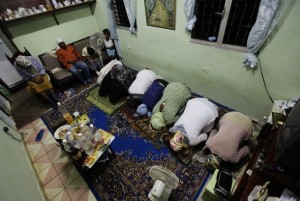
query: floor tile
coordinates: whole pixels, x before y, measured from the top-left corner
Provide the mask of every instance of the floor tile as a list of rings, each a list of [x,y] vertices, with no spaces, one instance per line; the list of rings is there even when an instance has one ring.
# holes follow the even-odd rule
[[[72,200],[73,201],[74,199],[74,201],[79,199],[82,195],[88,191],[90,190],[86,187],[80,187],[78,188],[66,188],[67,191]]]
[[[63,152],[60,148],[58,149],[54,148],[56,149],[53,149],[47,153],[50,158],[52,163],[54,163],[54,162],[62,157],[64,157],[65,153],[63,153]]]
[[[47,135],[47,136],[45,140],[44,139],[43,144],[56,143],[58,143],[55,139],[50,132],[50,131],[48,132],[51,134]]]
[[[38,144],[44,142],[48,135],[50,135],[50,133],[46,131],[44,133],[40,141],[38,142],[36,142],[36,138],[40,130],[35,130],[35,132],[32,132],[29,136],[25,141],[27,144]]]
[[[67,187],[68,188],[75,188],[84,187],[88,188],[87,184],[86,183],[82,177],[81,175],[77,177],[76,176],[75,180],[70,183]]]
[[[44,186],[44,188],[47,198],[50,200],[57,196],[58,194],[64,190],[64,186],[62,182],[59,177],[56,177],[53,179],[48,183]]]
[[[72,200],[69,195],[67,191],[67,190],[64,189],[64,190],[59,193],[58,195],[54,197],[51,201],[72,201]]]
[[[55,142],[56,143],[51,143],[43,144],[44,147],[47,152],[47,153],[53,150],[54,149],[61,149],[61,148],[57,146],[59,145]]]
[[[23,133],[24,138],[25,142],[26,142],[29,137],[33,134],[36,134],[36,130],[34,128],[31,124],[28,125],[18,130],[18,132]]]
[[[58,176],[58,174],[56,170],[53,165],[51,165],[49,166],[40,172],[39,175],[40,181],[41,181],[43,185],[45,185],[53,179]]]
[[[43,170],[51,165],[52,165],[51,160],[47,154],[38,159],[34,162],[34,165],[38,174],[40,172]]]
[[[26,146],[29,152],[30,152],[39,147],[43,145],[40,144],[26,144]]]
[[[65,187],[69,186],[77,177],[81,177],[74,165],[71,166],[67,168],[62,172],[59,175],[60,178],[62,182]]]
[[[40,118],[36,119],[36,120],[32,122],[33,127],[36,128],[41,127],[39,126],[45,125],[41,118]]]
[[[46,150],[45,149],[41,144],[38,148],[34,149],[30,152],[29,153],[31,158],[33,162],[40,158],[46,154],[47,154]]]
[[[74,165],[70,162],[56,162],[52,164],[55,168],[58,174],[59,174],[72,165]]]
[[[97,201],[97,200],[93,194],[89,189],[88,191],[87,191],[76,200],[78,201]]]

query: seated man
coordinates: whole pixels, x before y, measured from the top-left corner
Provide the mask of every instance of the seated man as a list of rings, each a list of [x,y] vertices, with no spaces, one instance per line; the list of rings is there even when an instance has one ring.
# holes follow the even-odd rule
[[[45,69],[42,64],[37,58],[30,56],[24,56],[19,52],[18,52],[13,55],[16,56],[15,63],[16,70],[17,70],[21,77],[27,81],[27,89],[31,92],[35,94],[39,94],[43,96],[52,106],[53,108],[57,108],[57,102],[59,102],[55,94],[54,93],[53,88],[48,75],[45,73]]]
[[[174,123],[178,119],[180,115],[183,111],[182,110],[185,105],[187,101],[191,96],[191,92],[189,88],[183,83],[177,82],[173,82],[169,84],[168,85],[163,92],[163,95],[161,99],[157,103],[153,109],[153,114],[151,118],[150,124],[152,128],[156,130],[160,130],[167,125],[170,125]]]
[[[142,69],[144,70],[139,71],[136,77],[136,78],[129,88],[128,91],[131,96],[136,99],[141,100],[144,94],[150,86],[152,83],[157,77],[156,73],[151,70],[147,69]]]
[[[191,148],[206,140],[208,135],[207,134],[213,128],[215,120],[218,116],[217,106],[205,98],[193,98],[188,101],[185,108],[184,112],[176,122],[173,127],[170,128],[170,133],[174,133],[174,136],[170,140],[170,147],[176,152],[180,151],[184,148]]]
[[[214,129],[211,133],[206,143],[206,146],[211,152],[219,157],[226,162],[237,163],[250,152],[250,148],[243,143],[248,140],[252,133],[252,121],[245,115],[241,113],[237,112],[227,112],[221,119],[218,124],[218,130]]]
[[[68,45],[66,45],[64,41],[60,38],[57,38],[57,43],[60,48],[56,50],[57,57],[60,63],[76,77],[82,84],[86,84],[92,82],[92,81],[89,68],[87,64],[83,61],[81,56],[74,46]],[[83,77],[79,71],[80,68],[82,70],[85,77],[86,78]]]
[[[98,74],[102,67],[102,65],[99,59],[99,56],[96,51],[93,47],[88,45],[82,49],[82,56],[86,61],[88,63],[90,68]]]

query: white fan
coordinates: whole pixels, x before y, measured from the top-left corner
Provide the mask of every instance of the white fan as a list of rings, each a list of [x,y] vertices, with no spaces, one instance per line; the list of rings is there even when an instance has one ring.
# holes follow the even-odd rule
[[[94,34],[90,36],[90,46],[92,46],[97,52],[100,58],[102,66],[103,66],[103,62],[101,54],[101,49],[103,49],[105,45],[104,40],[105,40],[104,35],[99,32],[98,32],[94,33]]]
[[[172,172],[164,167],[158,166],[155,165],[150,168],[149,174],[155,182],[151,190],[148,195],[148,198],[153,201],[167,201],[171,193],[172,189],[176,189],[178,187],[179,181],[178,177]]]

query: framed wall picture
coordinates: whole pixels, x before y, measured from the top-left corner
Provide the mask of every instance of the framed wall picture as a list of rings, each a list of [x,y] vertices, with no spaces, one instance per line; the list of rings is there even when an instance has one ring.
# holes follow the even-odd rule
[[[144,0],[145,4],[146,21],[148,26],[153,26],[162,28],[171,29],[175,30],[175,21],[176,17],[175,13],[176,9],[176,0]]]

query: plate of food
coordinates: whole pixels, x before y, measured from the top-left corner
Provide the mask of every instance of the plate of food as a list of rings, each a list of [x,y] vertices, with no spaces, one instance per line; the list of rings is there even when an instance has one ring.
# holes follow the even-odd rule
[[[54,136],[56,139],[65,139],[67,131],[68,131],[71,126],[69,125],[65,125],[60,127],[55,131]]]

